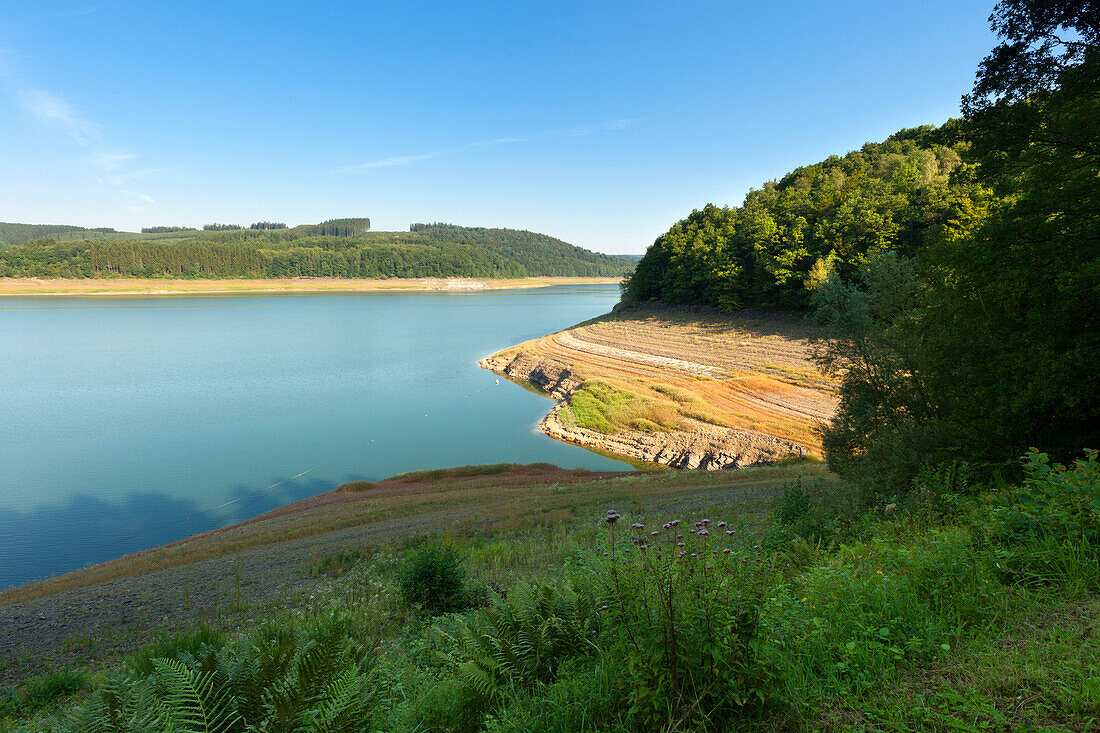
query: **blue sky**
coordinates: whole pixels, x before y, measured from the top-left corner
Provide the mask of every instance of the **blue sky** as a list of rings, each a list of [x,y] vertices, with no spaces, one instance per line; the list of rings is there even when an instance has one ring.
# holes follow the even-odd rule
[[[523,0],[468,2],[13,2],[0,3],[0,221],[76,224],[134,230],[142,226],[271,220],[297,224],[344,216],[370,216],[374,230],[404,229],[415,220],[538,230],[600,252],[641,252],[676,220],[709,202],[738,205],[747,191],[798,166],[884,138],[898,129],[953,117],[983,55],[995,44],[987,22],[993,2],[965,0],[909,2],[605,2],[598,0]]]

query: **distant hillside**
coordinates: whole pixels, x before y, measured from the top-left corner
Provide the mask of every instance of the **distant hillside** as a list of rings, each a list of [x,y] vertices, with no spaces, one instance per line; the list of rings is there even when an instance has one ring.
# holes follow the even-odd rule
[[[218,231],[166,231],[177,227],[149,227],[154,230],[143,234],[88,230],[77,227],[39,227],[35,225],[1,225],[10,228],[13,245],[0,250],[0,277],[193,277],[197,278],[304,277],[386,278],[393,277],[466,277],[499,278],[546,276],[621,276],[632,270],[634,262],[622,257],[595,253],[543,234],[509,229],[470,228],[446,224],[413,224],[408,232],[369,232],[369,219],[343,219],[285,229],[225,229]]]
[[[63,238],[79,239],[90,235],[93,239],[103,234],[116,233],[113,228],[100,228],[90,229],[82,227],[69,225],[38,225],[0,222],[0,247],[19,245],[34,239],[65,237]]]

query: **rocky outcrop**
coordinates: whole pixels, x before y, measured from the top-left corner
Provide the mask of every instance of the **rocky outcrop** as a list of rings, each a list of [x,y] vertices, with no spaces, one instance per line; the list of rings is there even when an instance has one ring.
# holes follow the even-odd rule
[[[548,357],[536,357],[526,353],[505,351],[482,359],[478,365],[515,381],[536,386],[558,403],[540,423],[539,428],[550,437],[590,449],[677,468],[725,469],[772,463],[792,455],[803,455],[808,449],[790,441],[754,431],[723,427],[688,419],[677,430],[654,432],[624,430],[614,434],[606,434],[569,424],[561,418],[561,412],[568,402],[569,395],[581,386],[584,380],[574,373],[569,366]]]

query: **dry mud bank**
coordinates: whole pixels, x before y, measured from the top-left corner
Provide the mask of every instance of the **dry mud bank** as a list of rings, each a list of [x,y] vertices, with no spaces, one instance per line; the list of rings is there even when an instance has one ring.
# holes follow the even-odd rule
[[[732,316],[661,309],[641,309],[607,316],[515,346],[482,359],[479,365],[521,383],[536,386],[558,403],[540,423],[540,430],[554,438],[597,450],[674,467],[720,469],[770,463],[794,455],[814,455],[821,450],[815,427],[830,418],[836,408],[835,385],[812,364],[808,329],[799,319],[780,315],[748,312]],[[662,416],[662,425],[647,419],[596,430],[574,409],[573,400],[591,379],[626,395],[618,404],[644,405],[648,415]]]
[[[228,279],[143,279],[135,278],[89,279],[0,278],[0,295],[136,296],[201,294],[206,295],[295,293],[299,294],[386,291],[466,291],[504,289],[517,289],[582,284],[617,284],[622,278],[549,277],[504,279],[460,278],[439,278],[346,279],[338,278]]]

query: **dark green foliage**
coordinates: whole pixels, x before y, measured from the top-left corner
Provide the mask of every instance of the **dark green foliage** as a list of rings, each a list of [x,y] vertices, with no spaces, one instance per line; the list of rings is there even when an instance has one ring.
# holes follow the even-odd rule
[[[127,667],[137,674],[143,676],[149,676],[154,670],[154,660],[165,658],[174,659],[189,655],[194,656],[199,655],[203,649],[224,647],[227,639],[223,633],[206,624],[202,624],[192,629],[173,635],[165,634],[160,641],[148,645],[128,657],[126,661]]]
[[[315,235],[349,238],[359,236],[366,233],[370,230],[370,218],[345,218],[328,220],[320,224],[304,227],[309,233]]]
[[[851,282],[834,276],[825,280],[816,296],[816,318],[825,325],[832,338],[824,342],[815,359],[824,370],[842,376],[839,407],[832,421],[822,429],[822,440],[829,467],[844,477],[861,480],[870,490],[889,494],[907,487],[922,464],[936,460],[937,435],[932,428],[935,410],[924,382],[922,342],[916,333],[920,323],[920,287],[913,262],[892,252],[873,256]]]
[[[214,223],[203,225],[203,231],[234,231],[243,229],[242,225]]]
[[[347,572],[363,560],[363,553],[357,550],[346,550],[339,553],[328,555],[311,564],[310,568],[312,576],[325,575],[337,577]]]
[[[338,220],[315,227],[258,230],[226,229],[196,233],[193,237],[178,233],[128,240],[120,235],[98,241],[38,240],[0,250],[0,276],[71,277],[176,277],[184,278],[323,277],[367,278],[464,276],[493,278],[543,276],[621,276],[631,269],[630,261],[584,250],[548,236],[510,230],[472,229],[448,226],[408,233],[362,233],[366,220]]]
[[[489,701],[460,678],[448,677],[432,685],[416,698],[408,712],[406,726],[408,730],[429,733],[473,733],[484,730],[486,713],[489,708]]]
[[[406,605],[419,608],[430,614],[441,614],[469,607],[469,595],[465,586],[466,570],[462,567],[460,555],[452,546],[430,545],[413,552],[407,557],[399,571],[399,583],[402,599]]]
[[[974,524],[974,530],[980,546],[991,548],[998,559],[998,568],[1013,580],[1026,582],[1034,580],[1075,585],[1088,589],[1100,589],[1100,467],[1095,449],[1068,467],[1059,464],[1051,465],[1049,455],[1032,450],[1024,456],[1025,479],[1022,485],[989,495]]]
[[[24,715],[44,709],[90,686],[88,674],[81,670],[64,669],[44,674],[28,680],[19,691],[0,691],[0,718],[11,715]]]
[[[482,729],[486,715],[517,699],[542,689],[556,680],[559,667],[571,660],[597,653],[596,636],[599,626],[594,584],[586,580],[518,585],[504,598],[498,598],[466,620],[460,621],[456,630],[450,633],[440,630],[450,645],[443,655],[453,673],[426,693],[413,708],[413,725],[440,731],[474,731]]]
[[[284,223],[280,223],[264,221],[260,222],[257,222],[250,225],[249,229],[254,230],[267,230],[286,229],[287,225]]]
[[[740,208],[721,208],[710,204],[678,223],[655,241],[637,267],[625,291],[635,301],[658,300],[670,303],[702,303],[728,311],[746,305],[806,308],[813,291],[830,273],[850,278],[873,251],[888,250],[913,255],[967,223],[986,202],[990,193],[976,184],[962,163],[966,145],[959,137],[958,123],[950,122],[937,129],[930,126],[900,131],[882,143],[867,143],[860,150],[793,171],[780,180],[750,192]]]
[[[73,235],[77,233],[89,231],[99,231],[86,229],[82,227],[66,225],[36,225],[0,222],[0,247],[7,246],[18,246],[32,240],[41,240],[51,238],[63,234]]]
[[[1100,443],[1100,43],[1095,4],[1013,0],[999,3],[993,19],[1003,42],[981,67],[974,92],[967,100],[966,134],[973,142],[974,175],[1001,196],[988,212],[928,247],[915,260],[872,258],[852,282],[833,276],[819,292],[818,306],[837,339],[825,351],[825,364],[842,372],[841,406],[823,441],[831,468],[876,490],[904,491],[922,464],[965,461],[977,469],[1011,471],[1019,454],[1035,443],[1064,461]],[[1074,28],[1082,37],[1057,52]]]
[[[374,660],[356,625],[347,616],[336,614],[303,619],[288,617],[269,622],[235,644],[203,645],[194,650],[180,650],[173,656],[151,659],[149,672],[142,673],[133,668],[111,674],[106,682],[70,716],[58,719],[48,730],[66,733],[101,731],[132,733],[173,730],[209,733],[240,733],[259,731],[342,731],[358,733],[370,724],[377,698],[370,675]]]
[[[559,669],[558,679],[528,696],[519,695],[502,710],[496,713],[492,731],[496,733],[564,733],[592,732],[609,733],[633,733],[639,729],[632,723],[622,702],[621,691],[613,672],[614,660],[589,657],[581,657],[563,662]]]
[[[190,231],[195,231],[194,227],[174,226],[154,226],[152,227],[143,227],[141,230],[142,233],[170,233]]]

